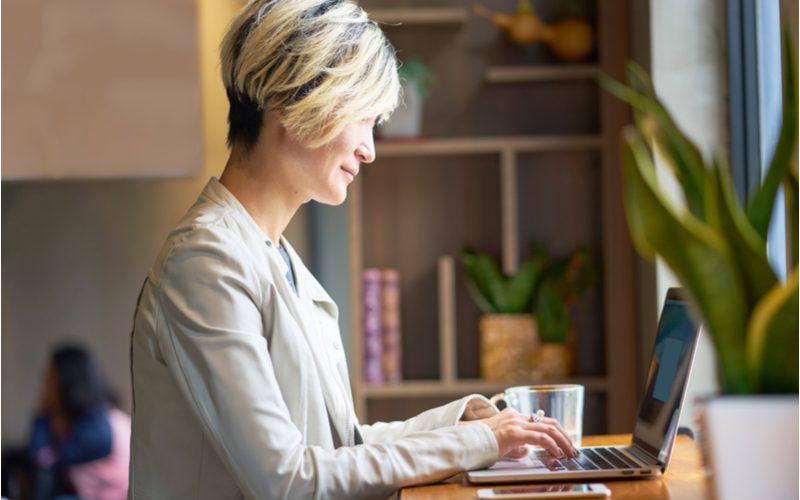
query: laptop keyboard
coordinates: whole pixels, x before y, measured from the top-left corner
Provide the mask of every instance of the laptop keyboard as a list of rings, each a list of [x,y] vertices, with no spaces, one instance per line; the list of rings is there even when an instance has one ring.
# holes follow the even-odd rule
[[[551,455],[546,450],[536,450],[536,458],[539,460],[551,471],[567,471],[608,469],[628,469],[641,467],[616,448],[580,448],[581,454],[575,458],[557,458]]]

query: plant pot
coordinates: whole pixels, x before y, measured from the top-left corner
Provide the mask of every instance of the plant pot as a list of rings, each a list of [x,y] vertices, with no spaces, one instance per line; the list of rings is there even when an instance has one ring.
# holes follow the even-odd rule
[[[424,100],[417,89],[416,85],[409,83],[402,84],[403,94],[403,98],[401,103],[387,122],[378,126],[378,133],[381,138],[391,139],[392,138],[412,138],[421,136],[422,130],[422,121]]]
[[[798,395],[779,396],[761,395],[757,396],[723,396],[710,399],[703,403],[697,417],[704,463],[712,497],[719,500],[759,499],[785,499],[798,497]]]
[[[533,355],[538,342],[538,337],[534,317],[529,314],[483,314],[479,320],[480,342],[480,369],[482,378],[490,380],[518,380],[530,376],[530,371]]]
[[[543,378],[564,378],[569,376],[573,373],[574,359],[574,346],[570,343],[543,342],[536,347],[533,358],[532,372],[535,376]]]

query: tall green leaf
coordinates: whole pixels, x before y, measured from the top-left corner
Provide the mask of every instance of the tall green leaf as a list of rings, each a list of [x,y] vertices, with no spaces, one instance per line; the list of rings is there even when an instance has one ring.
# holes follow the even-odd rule
[[[528,312],[533,292],[538,283],[538,278],[542,271],[543,263],[539,260],[531,259],[520,264],[517,273],[506,282],[506,313],[519,313]]]
[[[661,157],[669,167],[682,187],[690,211],[702,221],[705,217],[704,187],[707,175],[702,156],[697,146],[683,134],[666,109],[656,96],[651,83],[643,77],[644,72],[636,63],[630,62],[627,72],[634,88],[626,86],[604,75],[598,76],[598,82],[608,91],[629,104],[637,111],[637,126],[648,142],[655,145],[662,153]],[[634,89],[643,89],[644,93]]]
[[[510,277],[506,277],[502,272],[494,259],[486,254],[469,252],[465,252],[462,257],[462,262],[466,275],[467,290],[483,313],[517,314],[529,311],[534,290],[538,284],[547,261],[545,258],[535,257],[520,264],[518,271]]]
[[[798,387],[798,301],[798,270],[796,266],[786,285],[780,283],[764,296],[755,309],[748,330],[747,363],[756,385],[755,390],[760,393],[798,393]]]
[[[465,252],[462,258],[462,263],[466,272],[466,281],[468,291],[480,309],[484,313],[490,313],[499,312],[498,299],[498,295],[502,294],[501,290],[503,277],[496,265],[494,264],[488,256],[476,254],[471,252]]]
[[[798,177],[797,173],[794,169],[790,169],[784,183],[785,202],[787,211],[787,220],[789,243],[789,249],[791,258],[790,267],[798,267],[798,217],[799,213],[798,200]]]
[[[757,233],[766,241],[770,221],[778,188],[781,182],[786,176],[791,167],[791,157],[796,144],[798,131],[797,116],[798,100],[797,77],[793,48],[789,31],[784,31],[783,38],[783,67],[784,71],[783,88],[783,109],[781,130],[777,144],[765,178],[748,205],[747,214]]]
[[[537,323],[540,337],[543,342],[565,342],[572,324],[568,308],[561,295],[552,283],[543,283],[539,291],[538,298],[534,307],[533,312],[537,319]]]
[[[747,373],[745,354],[745,330],[748,316],[746,294],[731,251],[724,239],[690,213],[675,211],[661,195],[657,185],[654,165],[642,138],[635,129],[628,128],[623,131],[622,148],[623,195],[625,208],[634,242],[641,253],[652,254],[656,249],[680,280],[685,284],[695,300],[713,337],[723,373],[722,383],[727,393],[748,393],[752,386]]]
[[[777,284],[778,280],[767,259],[766,245],[750,224],[743,209],[739,204],[727,162],[722,154],[716,154],[714,160],[714,182],[710,184],[715,188],[717,204],[708,220],[716,231],[727,238],[737,264],[743,275],[748,305],[747,310],[752,311],[758,301]]]

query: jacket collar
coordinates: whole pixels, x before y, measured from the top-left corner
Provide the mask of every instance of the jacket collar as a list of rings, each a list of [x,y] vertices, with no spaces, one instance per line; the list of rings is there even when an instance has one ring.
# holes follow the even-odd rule
[[[338,309],[334,301],[304,265],[295,250],[285,237],[281,235],[280,244],[286,249],[292,263],[298,292],[301,298],[307,298],[326,305],[330,309],[334,316],[338,317]],[[267,244],[272,245],[270,239],[255,221],[250,214],[237,198],[222,184],[217,177],[211,177],[201,195],[213,202],[229,209],[236,214],[236,218],[249,231]],[[277,248],[271,248],[274,252],[278,264],[283,270],[284,276],[289,270],[283,258],[277,255]]]
[[[334,317],[338,318],[338,309],[336,304],[330,296],[317,280],[305,266],[292,246],[285,237],[281,236],[281,243],[284,247],[289,255],[295,272],[295,278],[297,282],[298,292],[302,298],[306,297],[314,301],[322,304],[329,309],[331,313]]]
[[[266,234],[255,221],[250,214],[237,198],[222,184],[217,177],[211,177],[201,194],[201,198],[205,198],[214,203],[222,206],[230,210],[236,215],[236,219],[252,234],[257,234],[259,238],[265,241],[270,241]]]

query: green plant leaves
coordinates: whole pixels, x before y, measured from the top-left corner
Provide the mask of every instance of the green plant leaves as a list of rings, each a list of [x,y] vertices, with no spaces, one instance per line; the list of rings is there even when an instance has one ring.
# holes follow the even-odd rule
[[[779,281],[769,264],[766,252],[766,245],[750,224],[743,209],[738,202],[728,166],[722,155],[716,155],[713,172],[715,181],[709,184],[717,204],[710,212],[714,215],[709,217],[709,221],[718,234],[726,236],[735,260],[742,275],[749,310],[753,309],[758,301]]]
[[[705,220],[705,198],[704,187],[706,183],[707,174],[700,151],[680,130],[665,108],[657,98],[651,82],[642,68],[634,62],[629,62],[626,68],[631,87],[626,86],[604,75],[598,78],[599,84],[607,90],[632,106],[636,112],[637,126],[647,142],[655,145],[663,152],[662,156],[683,188],[689,210],[701,220]]]
[[[790,266],[794,267],[798,267],[798,217],[800,213],[798,206],[798,174],[796,170],[790,169],[787,176],[784,180],[784,186],[785,202],[787,209],[787,220],[789,244],[789,252],[791,259]]]
[[[648,257],[661,256],[684,285],[698,307],[716,348],[723,390],[728,393],[768,392],[775,393],[798,392],[798,173],[791,160],[797,137],[797,76],[793,52],[788,33],[784,33],[783,56],[784,67],[782,128],[780,137],[762,185],[744,208],[737,198],[727,163],[723,155],[716,155],[711,165],[707,167],[698,148],[683,134],[659,99],[647,74],[633,62],[627,66],[628,87],[605,77],[600,79],[601,85],[634,107],[637,129],[629,127],[624,130],[621,142],[624,205],[633,242],[639,252]],[[792,272],[786,285],[780,282],[768,262],[766,251],[766,237],[777,191],[783,185],[785,194]],[[658,184],[651,151],[658,152],[679,181],[686,203],[686,208],[664,196]]]
[[[765,242],[772,213],[777,190],[782,180],[786,178],[791,167],[791,158],[796,142],[798,130],[797,119],[798,97],[797,76],[790,34],[786,30],[783,35],[783,66],[784,70],[783,93],[783,107],[781,132],[766,175],[760,187],[752,198],[747,209],[747,215],[757,232]]]
[[[745,364],[745,328],[748,310],[744,285],[736,267],[735,259],[725,240],[690,213],[677,211],[662,197],[656,181],[655,168],[642,138],[634,128],[628,128],[622,133],[622,166],[624,203],[633,241],[639,251],[651,257],[657,251],[686,286],[698,305],[714,338],[723,372],[723,386],[728,393],[747,393],[750,385]]]
[[[786,284],[777,283],[762,299],[755,308],[748,328],[747,357],[748,367],[752,374],[756,391],[762,393],[798,393],[798,270],[796,266]]]
[[[402,83],[408,83],[414,85],[421,97],[424,98],[428,97],[430,87],[436,82],[436,77],[428,68],[419,56],[413,56],[402,62],[398,69],[398,74],[399,78]]]
[[[507,281],[504,298],[505,302],[504,307],[508,312],[515,313],[527,312],[530,306],[534,290],[538,284],[538,279],[541,273],[543,265],[539,260],[529,260],[522,263],[519,268],[517,273]]]
[[[581,247],[566,258],[552,259],[541,244],[533,243],[531,247],[531,257],[520,265],[516,273],[508,277],[503,274],[495,260],[490,255],[466,251],[462,257],[462,264],[465,272],[468,291],[482,312],[503,314],[532,313],[544,324],[545,334],[554,341],[563,341],[572,325],[568,310],[568,303],[598,281],[596,270],[590,262],[588,249]]]
[[[496,262],[488,255],[479,253],[465,252],[462,258],[469,292],[482,312],[489,313],[514,314],[528,312],[534,291],[539,281],[544,263],[541,259],[531,259],[521,264],[517,272],[512,276],[507,278],[502,272]]]
[[[490,313],[501,312],[498,302],[502,302],[503,286],[504,277],[495,262],[488,255],[465,252],[462,257],[462,262],[466,275],[467,289],[473,299],[483,313]]]
[[[554,285],[550,283],[545,283],[540,287],[537,300],[532,313],[536,315],[540,339],[544,342],[565,342],[572,323],[568,308],[560,293],[556,289]]]

